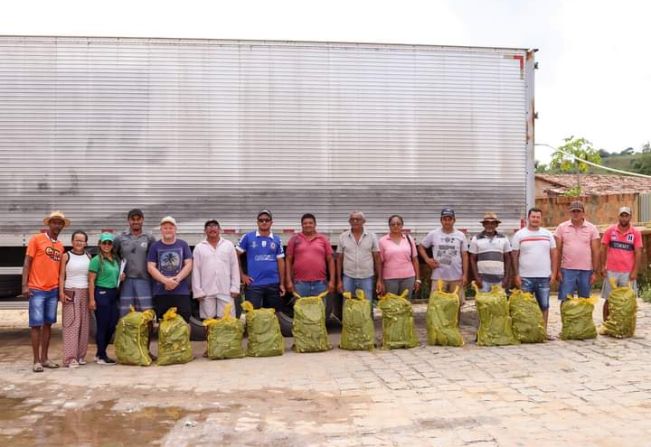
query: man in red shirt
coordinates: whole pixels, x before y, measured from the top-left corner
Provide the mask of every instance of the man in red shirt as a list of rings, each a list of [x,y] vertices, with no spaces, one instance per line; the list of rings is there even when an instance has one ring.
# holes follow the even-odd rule
[[[286,268],[287,276],[286,287],[289,292],[295,291],[302,296],[316,296],[327,290],[331,293],[335,291],[335,266],[332,247],[327,237],[316,232],[316,219],[314,215],[309,213],[303,215],[301,219],[302,232],[291,238],[288,243],[286,257]]]
[[[616,281],[617,286],[625,286],[629,284],[635,289],[638,270],[641,262],[642,242],[641,233],[631,225],[631,211],[629,207],[621,207],[619,211],[618,224],[613,224],[605,230],[602,239],[601,262],[603,273],[602,297],[607,300],[611,290],[610,277]],[[607,319],[609,313],[607,302],[603,307],[603,320]]]
[[[46,231],[33,236],[29,241],[24,262],[22,278],[22,295],[29,300],[29,322],[33,352],[33,372],[43,372],[43,367],[50,368],[56,368],[60,366],[48,358],[48,351],[52,324],[56,323],[58,298],[60,264],[64,250],[64,245],[58,239],[61,230],[71,222],[60,212],[56,210],[42,221],[48,227]]]

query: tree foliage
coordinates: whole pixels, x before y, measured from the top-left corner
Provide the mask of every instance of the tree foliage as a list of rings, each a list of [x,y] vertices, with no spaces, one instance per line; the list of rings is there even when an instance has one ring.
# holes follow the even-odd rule
[[[588,173],[590,166],[579,160],[584,160],[598,164],[602,161],[598,151],[593,147],[591,142],[584,138],[576,138],[572,136],[564,139],[564,144],[558,147],[552,156],[551,167],[567,173],[577,173],[575,174]]]

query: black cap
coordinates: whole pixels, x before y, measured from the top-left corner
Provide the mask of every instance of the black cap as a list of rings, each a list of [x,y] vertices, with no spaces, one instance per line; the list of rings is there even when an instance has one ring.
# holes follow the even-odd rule
[[[127,219],[128,217],[128,219],[135,216],[139,216],[144,218],[144,214],[142,210],[137,208],[133,208],[135,209],[131,209],[128,213]]]
[[[209,225],[213,224],[219,227],[220,226],[218,221],[214,219],[209,219],[211,220],[206,221],[204,225],[204,229],[206,229]]]
[[[443,208],[441,211],[441,217],[455,217],[455,213],[454,209],[450,208]]]
[[[273,219],[271,212],[267,209],[263,209],[258,213],[257,217],[258,219],[261,215],[265,214],[269,216],[269,218]]]

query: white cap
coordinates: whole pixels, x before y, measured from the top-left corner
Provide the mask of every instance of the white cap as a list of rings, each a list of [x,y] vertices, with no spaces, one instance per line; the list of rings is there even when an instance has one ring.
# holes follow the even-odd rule
[[[176,226],[176,220],[171,216],[166,216],[162,218],[160,222],[160,225],[162,225],[166,223],[170,223]]]
[[[619,209],[618,215],[625,213],[629,215],[631,215],[631,208],[629,207],[624,206]]]

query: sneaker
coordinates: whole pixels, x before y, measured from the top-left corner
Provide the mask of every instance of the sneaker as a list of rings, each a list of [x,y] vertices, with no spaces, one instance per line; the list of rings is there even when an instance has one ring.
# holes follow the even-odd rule
[[[102,365],[115,365],[116,363],[116,361],[108,357],[103,357],[105,358],[98,358],[97,363],[97,364]]]
[[[79,367],[79,363],[78,361],[73,359],[66,365],[69,368],[75,368]]]
[[[87,363],[84,358],[79,358],[78,360],[78,364],[81,365],[86,365]]]

